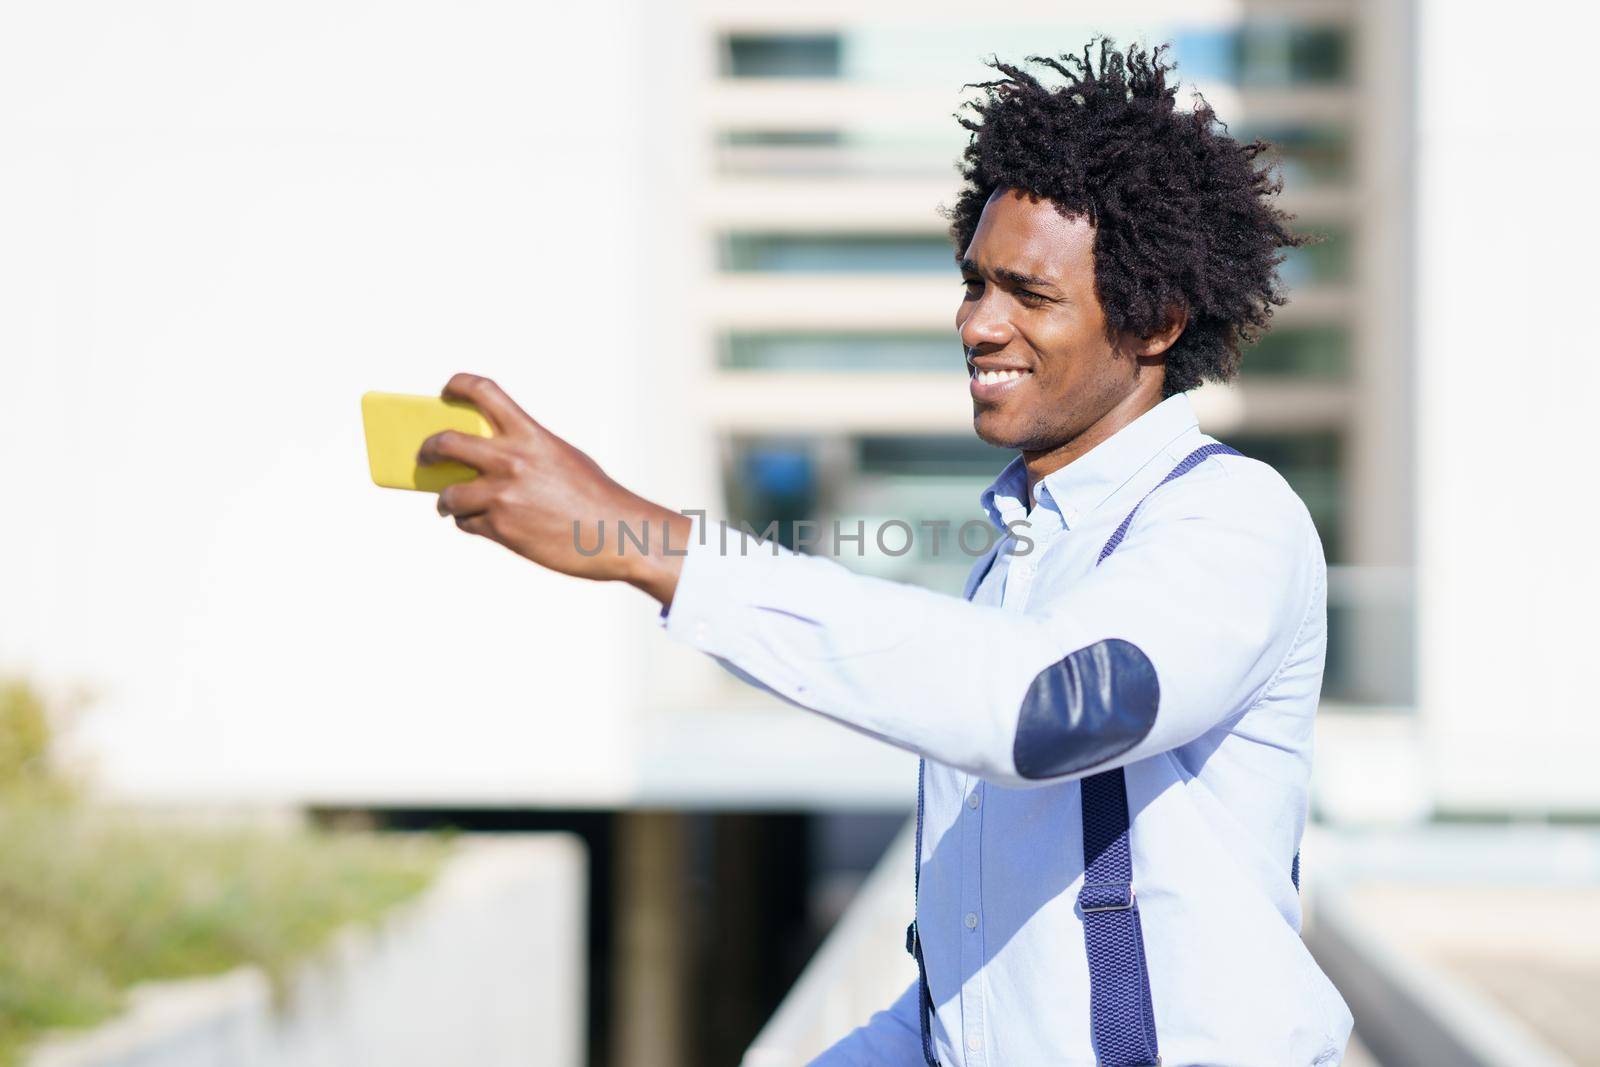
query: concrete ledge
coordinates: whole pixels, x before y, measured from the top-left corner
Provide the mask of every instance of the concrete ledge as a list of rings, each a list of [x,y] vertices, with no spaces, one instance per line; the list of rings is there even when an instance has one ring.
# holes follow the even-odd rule
[[[54,1037],[36,1047],[26,1067],[334,1067],[366,1063],[397,1067],[431,1067],[448,1062],[493,1067],[534,1064],[576,1067],[584,1061],[587,868],[583,844],[568,834],[465,837],[432,888],[372,929],[348,931],[291,976],[286,1003],[275,1006],[265,974],[247,967],[217,977],[147,984],[132,991],[126,1013],[91,1031]]]
[[[1348,897],[1337,888],[1324,888],[1316,898],[1314,920],[1306,925],[1306,940],[1321,966],[1338,987],[1352,1010],[1361,1038],[1381,1064],[1447,1064],[1457,1067],[1576,1067],[1571,1060],[1555,1050],[1513,1016],[1452,977],[1379,936]]]

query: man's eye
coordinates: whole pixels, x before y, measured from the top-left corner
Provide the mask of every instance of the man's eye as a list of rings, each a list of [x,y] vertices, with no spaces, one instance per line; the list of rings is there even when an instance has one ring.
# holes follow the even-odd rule
[[[963,287],[969,291],[982,286],[982,282],[978,279],[964,279],[962,282]]]
[[[1027,290],[1020,289],[1016,291],[1019,299],[1023,302],[1029,304],[1037,304],[1045,302],[1048,298],[1040,294]]]

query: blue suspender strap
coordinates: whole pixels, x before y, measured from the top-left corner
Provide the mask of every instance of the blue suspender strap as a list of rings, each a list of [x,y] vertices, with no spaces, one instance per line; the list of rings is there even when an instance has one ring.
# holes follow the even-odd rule
[[[1133,880],[1125,777],[1121,767],[1084,778],[1081,783],[1082,830],[1085,872],[1079,896],[1090,976],[1091,1029],[1100,1067],[1141,1067],[1160,1063],[1147,965]],[[1228,446],[1210,443],[1188,454],[1151,492],[1185,474],[1213,454],[1239,454]],[[1100,552],[1097,565],[1117,550],[1149,493],[1145,494],[1122,521]]]
[[[919,994],[919,1019],[921,1043],[924,1059],[928,1067],[940,1067],[933,1047],[930,1019],[933,1007],[916,918],[907,929],[907,951],[914,956],[918,970]],[[915,840],[914,902],[920,898],[920,859],[922,851],[925,785],[925,761],[919,760]]]
[[[1101,1067],[1133,1067],[1160,1063],[1140,918],[1133,888],[1128,813],[1123,770],[1118,768],[1082,780],[1082,826],[1085,861],[1084,883],[1079,895],[1090,975],[1091,1032]]]
[[[1102,549],[1096,562],[1101,563],[1114,552],[1124,539],[1133,520],[1144,503],[1152,493],[1192,470],[1208,457],[1219,454],[1240,455],[1234,448],[1218,443],[1212,443],[1198,448],[1185,457],[1161,482],[1138,501],[1115,530]]]

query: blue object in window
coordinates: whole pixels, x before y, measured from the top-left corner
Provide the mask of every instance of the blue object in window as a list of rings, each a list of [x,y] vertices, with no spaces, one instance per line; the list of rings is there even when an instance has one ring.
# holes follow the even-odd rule
[[[760,495],[787,498],[809,495],[813,479],[811,458],[805,451],[794,449],[761,449],[749,453],[746,458],[746,467],[751,486]]]

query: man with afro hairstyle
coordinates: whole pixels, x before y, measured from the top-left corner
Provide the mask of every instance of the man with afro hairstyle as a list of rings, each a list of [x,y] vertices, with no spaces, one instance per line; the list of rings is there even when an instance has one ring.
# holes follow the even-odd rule
[[[458,374],[444,392],[480,406],[497,428],[491,440],[446,432],[426,442],[419,459],[468,462],[481,476],[440,493],[439,512],[547,567],[587,578],[627,581],[659,601],[666,633],[712,656],[742,679],[851,728],[918,754],[914,922],[906,935],[918,972],[900,997],[817,1059],[821,1065],[986,1067],[1182,1065],[1300,1067],[1338,1063],[1352,1027],[1348,1009],[1300,941],[1299,849],[1308,803],[1312,731],[1326,648],[1326,573],[1320,541],[1303,504],[1274,471],[1201,433],[1186,393],[1204,381],[1227,381],[1283,296],[1275,274],[1283,249],[1302,243],[1270,200],[1279,187],[1260,158],[1267,145],[1233,140],[1204,102],[1180,111],[1162,49],[1120,51],[1104,40],[1081,55],[1001,64],[973,108],[951,228],[964,287],[956,315],[978,437],[1018,453],[980,498],[993,535],[959,598],[855,574],[832,560],[708,532],[704,513],[676,513],[626,491],[576,448],[546,431],[488,379]],[[583,551],[619,521],[655,533],[632,553]]]

